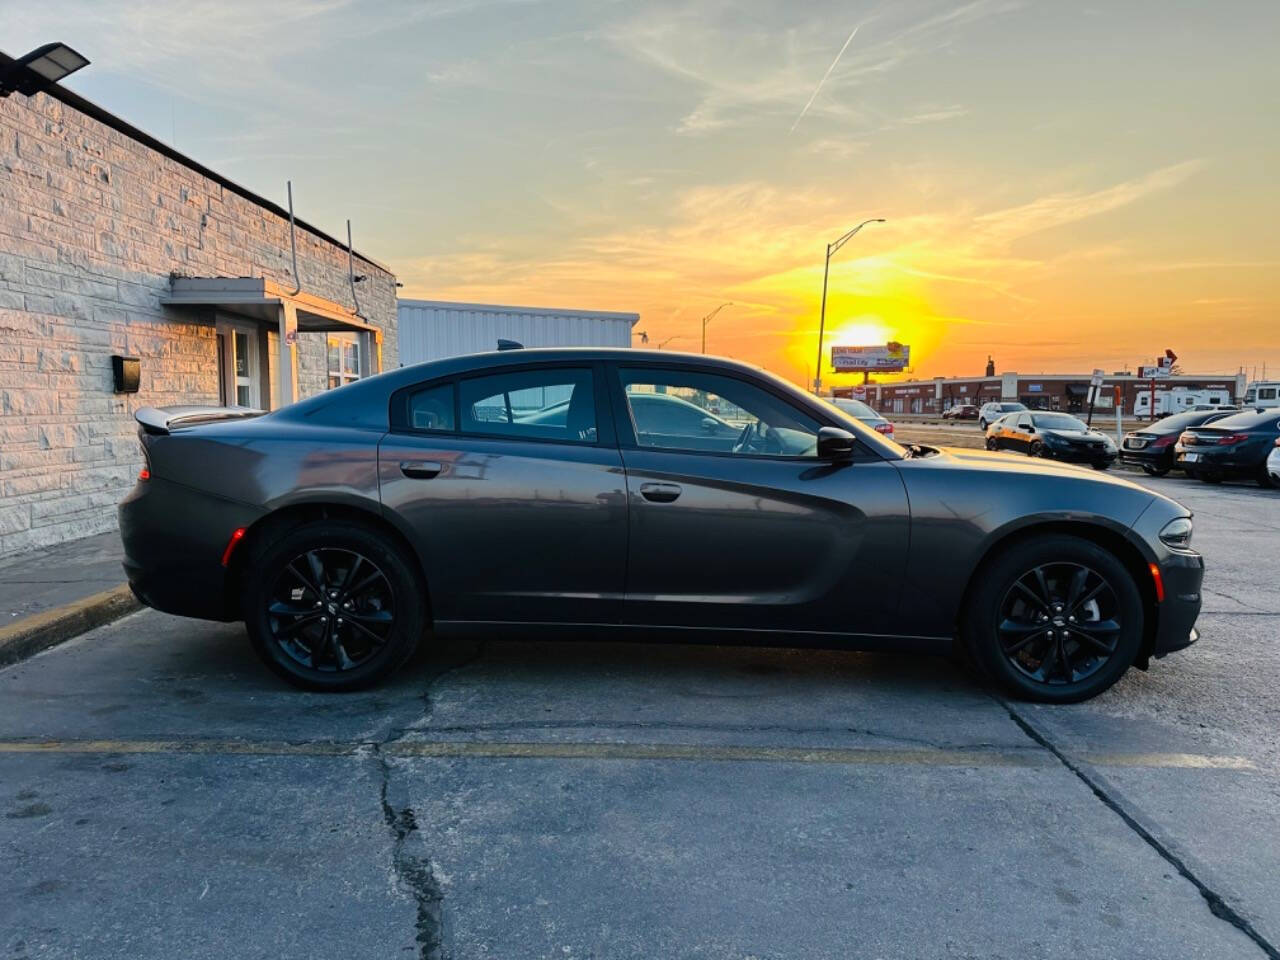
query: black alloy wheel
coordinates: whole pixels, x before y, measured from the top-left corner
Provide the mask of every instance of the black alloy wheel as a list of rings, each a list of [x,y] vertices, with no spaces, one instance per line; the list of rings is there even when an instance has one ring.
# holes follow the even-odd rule
[[[278,575],[268,595],[267,615],[273,640],[289,656],[305,667],[323,671],[351,670],[366,661],[388,642],[395,619],[395,596],[389,580],[375,563],[357,552],[342,549],[317,548],[293,558]]]
[[[992,437],[988,437],[986,440],[986,448],[989,450],[994,451],[998,449],[998,444],[996,439]]]
[[[1042,441],[1037,440],[1030,443],[1028,450],[1028,455],[1032,457],[1042,457],[1046,456],[1046,450]]]
[[[413,653],[427,621],[425,593],[414,557],[401,544],[376,530],[348,521],[316,520],[290,530],[273,543],[254,545],[245,570],[244,610],[246,626],[257,653],[272,670],[294,684],[307,689],[337,691],[361,688],[377,681],[404,663]]]
[[[961,632],[973,660],[1006,690],[1021,698],[1053,703],[1068,703],[1087,699],[1110,687],[1136,659],[1141,645],[1144,615],[1143,600],[1133,577],[1118,558],[1094,542],[1067,535],[1053,534],[1022,540],[992,559],[976,573],[976,586],[964,613]]]
[[[1114,655],[1122,626],[1115,590],[1103,575],[1087,566],[1073,563],[1051,563],[1032,568],[1015,580],[1002,601],[997,629],[1001,652],[1012,667],[1036,682],[1053,685],[1076,683],[1094,674]]]

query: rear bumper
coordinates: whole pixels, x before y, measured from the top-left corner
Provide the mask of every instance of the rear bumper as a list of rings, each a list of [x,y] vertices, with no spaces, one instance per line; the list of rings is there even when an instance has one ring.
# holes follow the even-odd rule
[[[1201,590],[1204,573],[1203,557],[1194,553],[1179,553],[1166,556],[1159,565],[1165,592],[1165,600],[1158,605],[1157,624],[1152,653],[1157,658],[1188,647],[1200,638],[1195,626],[1202,604]]]
[[[1140,467],[1147,466],[1157,469],[1172,469],[1175,465],[1171,448],[1167,447],[1156,451],[1130,450],[1122,448],[1119,452],[1119,459],[1122,463]]]
[[[232,530],[250,525],[260,514],[247,506],[215,498],[191,488],[156,478],[138,483],[117,509],[124,554],[123,567],[131,589],[141,603],[163,612],[202,619],[225,621],[240,619],[239,611],[228,596],[227,571],[220,563]]]

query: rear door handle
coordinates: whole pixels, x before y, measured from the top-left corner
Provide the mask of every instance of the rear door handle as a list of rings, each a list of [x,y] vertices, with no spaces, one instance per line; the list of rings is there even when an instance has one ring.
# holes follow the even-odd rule
[[[402,461],[399,465],[403,475],[410,478],[419,479],[431,479],[442,473],[443,465],[438,461]]]
[[[682,489],[678,484],[651,482],[641,484],[640,493],[647,500],[657,503],[667,503],[675,501],[682,494]]]

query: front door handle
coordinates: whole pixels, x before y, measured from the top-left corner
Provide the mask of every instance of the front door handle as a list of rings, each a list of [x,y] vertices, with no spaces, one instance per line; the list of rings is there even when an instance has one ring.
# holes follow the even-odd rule
[[[442,473],[443,465],[438,461],[402,461],[399,465],[403,475],[410,478],[419,479],[431,479]]]
[[[640,493],[646,499],[655,503],[669,503],[675,501],[681,494],[682,488],[677,484],[652,482],[640,484]]]

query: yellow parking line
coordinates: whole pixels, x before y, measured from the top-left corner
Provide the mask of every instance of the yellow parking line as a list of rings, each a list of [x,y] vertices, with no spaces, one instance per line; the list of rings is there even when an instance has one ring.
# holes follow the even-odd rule
[[[1039,767],[1056,765],[1057,760],[1044,750],[902,749],[751,746],[592,742],[433,741],[412,740],[383,743],[332,741],[267,741],[224,739],[98,739],[90,740],[0,740],[0,754],[105,754],[296,756],[348,756],[378,748],[384,755],[406,758],[666,760],[722,762],[771,762],[861,766]],[[1245,757],[1176,753],[1116,753],[1083,753],[1073,759],[1097,766],[1172,769],[1252,770],[1256,765]]]

